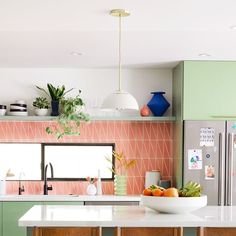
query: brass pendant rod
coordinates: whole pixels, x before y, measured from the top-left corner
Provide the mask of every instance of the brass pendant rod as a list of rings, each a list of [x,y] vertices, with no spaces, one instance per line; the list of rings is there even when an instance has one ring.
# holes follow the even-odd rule
[[[121,15],[119,15],[119,48],[118,46],[119,50],[118,48],[119,52],[119,91],[121,91]]]

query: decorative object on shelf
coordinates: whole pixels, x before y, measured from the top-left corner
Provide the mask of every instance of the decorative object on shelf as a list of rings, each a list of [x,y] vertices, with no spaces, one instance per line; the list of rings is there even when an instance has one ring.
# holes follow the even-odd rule
[[[113,16],[119,17],[119,86],[118,90],[107,96],[103,102],[102,107],[103,109],[122,110],[137,110],[139,109],[138,104],[136,100],[132,95],[127,92],[123,91],[121,88],[121,17],[125,17],[130,15],[131,14],[127,11],[123,9],[115,9],[110,11],[110,15]]]
[[[58,116],[56,120],[57,120],[57,125],[51,125],[50,127],[46,127],[46,133],[55,135],[59,139],[66,135],[81,135],[79,130],[81,121],[89,121],[89,116],[83,112],[82,108],[84,107],[84,103],[80,95],[81,91],[79,89],[79,93],[76,97],[70,98],[65,98],[65,95],[73,89],[65,90],[65,86],[57,87],[57,88],[50,84],[47,84],[47,86],[49,93],[44,89],[37,86],[36,87],[40,90],[47,94],[52,100],[52,116]],[[55,103],[59,106],[55,106],[60,109],[53,111],[54,107]]]
[[[136,164],[136,160],[132,159],[133,160],[127,160],[124,155],[123,152],[119,153],[115,151],[113,151],[113,155],[115,158],[115,165],[113,164],[111,159],[109,157],[105,157],[108,162],[112,163],[112,167],[110,170],[115,174],[114,185],[114,191],[115,195],[126,195],[127,193],[127,170],[131,168]]]
[[[4,116],[6,114],[7,106],[5,105],[0,105],[0,116]]]
[[[88,195],[95,195],[97,193],[97,189],[95,185],[95,183],[97,180],[97,178],[92,178],[88,177],[85,179],[89,182],[89,186],[88,184],[86,191]]]
[[[10,104],[10,112],[9,110],[8,115],[17,116],[28,116],[27,105],[25,101],[23,100],[16,100],[14,103]]]
[[[50,97],[51,97],[51,105],[52,111],[51,115],[54,116],[58,116],[59,114],[59,106],[60,100],[62,100],[68,92],[69,92],[74,89],[73,88],[66,91],[65,88],[65,87],[63,84],[60,88],[59,86],[55,87],[52,84],[48,83],[47,86],[48,92],[44,89],[38,86],[36,86],[37,88],[45,93]]]
[[[150,115],[150,111],[147,105],[146,104],[141,108],[140,113],[140,115],[145,117]]]
[[[48,115],[49,108],[50,104],[48,100],[46,99],[48,98],[42,97],[37,97],[33,103],[33,106],[36,108],[34,109],[35,115],[40,116],[44,116]]]
[[[98,171],[97,189],[97,195],[102,195],[102,184],[100,172],[100,168]]]
[[[163,95],[166,93],[164,92],[152,92],[153,96],[152,98],[147,105],[152,112],[154,116],[162,116],[166,111],[170,105],[168,101],[167,101]]]
[[[75,98],[65,98],[61,99],[60,104],[60,113],[58,117],[57,118],[57,125],[55,126],[51,125],[51,127],[46,127],[46,132],[49,134],[54,134],[59,139],[66,135],[80,135],[80,127],[81,121],[89,121],[89,116],[83,112],[82,107],[83,109],[84,103],[80,96],[81,91],[80,90],[79,93]]]
[[[147,188],[152,185],[159,185],[159,180],[160,182],[161,175],[159,170],[153,170],[151,171],[146,171],[145,174],[145,188]]]
[[[125,175],[115,175],[114,178],[114,191],[115,195],[126,195],[127,193],[127,176]]]
[[[5,176],[2,172],[0,175],[0,195],[2,195],[6,194],[6,179],[10,177],[14,177],[15,175],[11,170],[10,168],[9,168],[6,173]]]

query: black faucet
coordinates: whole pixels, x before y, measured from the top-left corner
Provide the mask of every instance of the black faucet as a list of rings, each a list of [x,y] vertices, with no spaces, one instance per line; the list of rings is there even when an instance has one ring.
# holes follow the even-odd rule
[[[24,172],[20,172],[19,177],[19,181],[18,194],[21,195],[22,195],[22,192],[25,192],[24,185],[21,185],[21,179],[23,174],[24,176]]]
[[[53,190],[52,185],[50,186],[47,185],[47,169],[49,164],[51,171],[51,178],[53,178],[53,167],[51,163],[49,162],[50,163],[45,166],[44,175],[44,195],[48,195],[48,190]]]

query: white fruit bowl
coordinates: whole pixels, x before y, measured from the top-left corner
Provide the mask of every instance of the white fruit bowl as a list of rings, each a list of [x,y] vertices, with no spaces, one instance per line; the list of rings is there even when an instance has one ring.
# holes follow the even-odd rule
[[[199,197],[166,197],[146,196],[142,195],[141,198],[141,204],[152,209],[160,212],[169,213],[181,214],[190,212],[198,209],[207,205],[207,196],[203,195]]]

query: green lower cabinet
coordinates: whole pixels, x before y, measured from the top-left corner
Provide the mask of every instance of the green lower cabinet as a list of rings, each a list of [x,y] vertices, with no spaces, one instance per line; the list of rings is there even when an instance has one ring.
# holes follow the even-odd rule
[[[197,231],[196,228],[184,228],[184,234],[182,235],[187,236],[196,236],[197,235]]]
[[[32,207],[35,205],[82,205],[85,203],[83,202],[66,202],[62,201],[64,202],[1,202],[0,205],[0,214],[2,221],[0,219],[0,236],[25,236],[27,235],[26,228],[18,226],[18,221],[21,216],[25,213]]]
[[[2,209],[3,218],[2,226],[3,230],[1,231],[3,232],[2,236],[26,236],[26,228],[18,226],[18,221],[21,216],[32,207],[35,205],[39,205],[43,203],[41,202],[3,202]]]
[[[3,220],[2,213],[2,205],[3,205],[1,201],[0,203],[0,236],[3,236],[3,229],[2,218]]]

